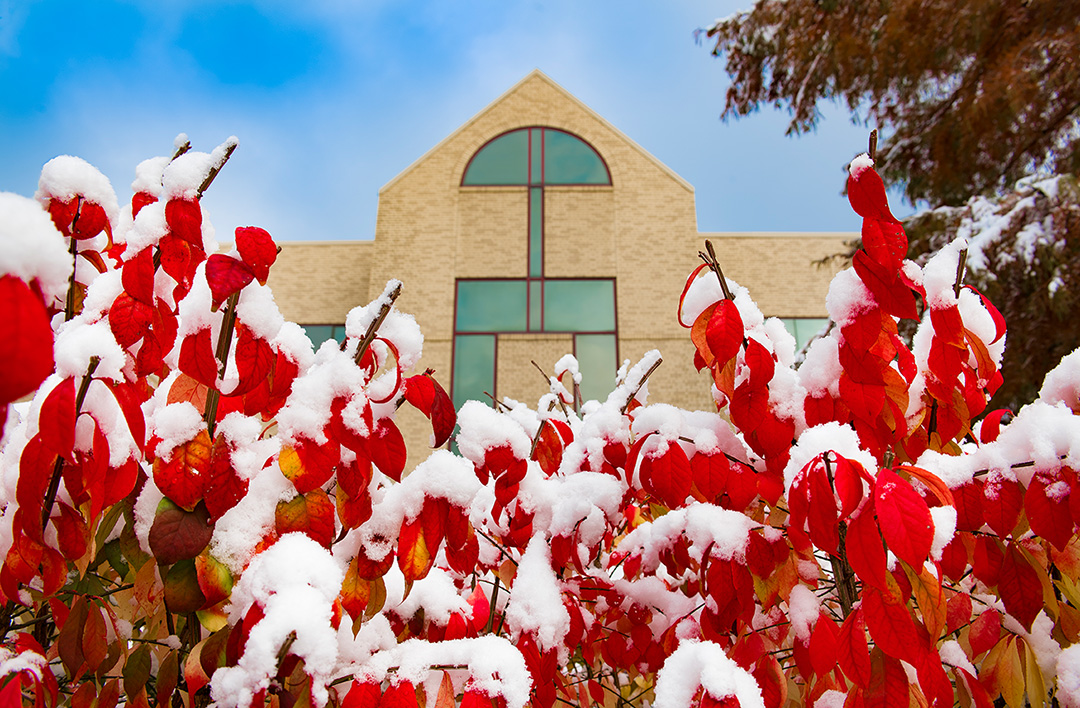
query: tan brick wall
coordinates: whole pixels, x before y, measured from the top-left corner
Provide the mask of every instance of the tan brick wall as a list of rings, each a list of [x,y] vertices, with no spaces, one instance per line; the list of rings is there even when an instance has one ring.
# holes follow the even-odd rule
[[[268,280],[278,306],[286,320],[304,324],[344,324],[348,311],[357,306],[370,302],[370,276],[374,246],[374,241],[336,241],[332,242],[297,242],[280,244],[282,250],[270,272]]]
[[[795,233],[707,233],[699,236],[711,239],[726,277],[747,288],[764,314],[779,317],[826,317],[825,300],[830,282],[842,265],[838,258],[823,264],[819,262],[846,250],[844,243],[854,238],[856,234],[840,233],[800,234]]]
[[[456,276],[460,278],[485,277],[526,277],[528,265],[528,191],[526,187],[497,187],[477,188],[461,188],[458,204],[458,220],[460,228],[456,241]]]
[[[615,276],[617,272],[615,224],[615,197],[612,187],[546,187],[545,192],[544,212],[545,226],[544,242],[545,258],[545,276],[550,277],[580,277]]]
[[[500,400],[508,397],[535,407],[540,396],[548,392],[549,388],[541,374],[531,362],[535,361],[548,375],[552,375],[555,363],[563,356],[574,351],[571,335],[519,334],[503,334],[498,337],[498,347],[496,394]]]

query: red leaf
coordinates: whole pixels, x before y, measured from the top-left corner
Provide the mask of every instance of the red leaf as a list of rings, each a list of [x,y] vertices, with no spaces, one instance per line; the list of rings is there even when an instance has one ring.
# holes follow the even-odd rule
[[[89,529],[81,513],[62,502],[58,502],[60,515],[51,517],[57,529],[57,540],[59,550],[66,559],[74,561],[79,559],[86,553],[89,543]]]
[[[201,229],[202,223],[202,212],[199,202],[195,200],[171,199],[165,205],[165,219],[173,235],[201,249],[203,241]]]
[[[1002,418],[1006,415],[1010,415],[1013,413],[1005,407],[1001,409],[997,409],[985,415],[979,429],[979,442],[985,444],[996,440],[1000,432],[1000,423]]]
[[[451,398],[437,381],[431,379],[435,389],[435,395],[431,410],[430,418],[432,423],[434,438],[434,447],[439,448],[448,441],[457,423],[455,410]]]
[[[238,227],[235,231],[235,245],[242,259],[251,269],[255,277],[262,286],[266,284],[269,269],[276,260],[278,249],[269,233],[263,229],[256,227]]]
[[[1004,554],[1004,550],[1001,542],[998,538],[985,535],[980,535],[976,538],[972,564],[972,571],[975,577],[988,586],[994,586],[998,584]]]
[[[809,644],[809,650],[814,671],[819,676],[824,676],[836,666],[838,658],[839,629],[833,620],[823,613],[821,613],[812,631]]]
[[[125,293],[121,293],[114,301],[108,313],[110,327],[117,342],[123,348],[129,348],[145,336],[149,329],[153,319],[153,308]]]
[[[202,499],[206,488],[211,449],[211,441],[205,427],[191,440],[173,449],[171,459],[167,462],[159,458],[154,461],[153,476],[155,484],[162,493],[181,507],[190,510]]]
[[[214,441],[206,488],[205,501],[211,520],[215,521],[235,505],[246,495],[250,481],[240,478],[232,466],[230,450],[222,437],[218,436]]]
[[[79,205],[75,220],[73,222],[73,235],[75,239],[82,240],[94,237],[109,226],[105,211],[100,205],[83,199]]]
[[[52,451],[70,462],[75,461],[72,452],[75,441],[76,408],[75,399],[76,395],[74,377],[65,379],[51,390],[42,404],[39,416],[39,432],[43,441]]]
[[[857,685],[865,688],[869,685],[871,678],[871,664],[869,648],[866,636],[865,625],[862,609],[856,609],[847,618],[840,629],[837,640],[837,660],[846,677]]]
[[[1060,470],[1055,472],[1039,472],[1032,479],[1025,494],[1025,503],[1028,521],[1033,532],[1051,542],[1058,551],[1063,551],[1073,535],[1074,526],[1069,501],[1072,486],[1063,478]]]
[[[837,454],[833,453],[834,458],[832,463],[836,492],[841,501],[840,516],[845,518],[855,511],[862,501],[864,494],[864,487],[861,472],[862,467],[860,463],[851,461]]]
[[[406,378],[404,382],[404,394],[407,401],[426,416],[430,417],[435,395],[434,386],[434,380],[426,373]]]
[[[341,708],[375,708],[380,701],[382,692],[380,684],[375,682],[362,682],[354,680],[348,692],[345,696],[341,703]]]
[[[236,327],[237,341],[235,352],[235,361],[239,376],[239,381],[235,390],[227,395],[234,396],[246,394],[265,381],[273,369],[277,357],[267,341],[255,335],[250,328],[237,323]]]
[[[883,592],[872,586],[864,587],[862,608],[870,635],[875,641],[876,645],[891,656],[917,666],[926,653],[925,644],[920,637],[910,612],[895,582],[889,582],[889,591]]]
[[[856,574],[864,583],[882,590],[886,589],[887,558],[874,517],[872,508],[864,508],[858,515],[849,521],[846,538],[847,560]]]
[[[133,196],[131,201],[132,213],[132,217],[135,218],[142,208],[157,201],[157,197],[147,192],[136,192]]]
[[[1011,542],[1006,550],[1002,563],[998,589],[1003,602],[1008,613],[1019,621],[1029,633],[1032,623],[1043,607],[1043,596],[1042,585],[1037,572],[1015,541]]]
[[[1004,318],[999,311],[988,298],[986,298],[976,287],[969,285],[962,286],[978,294],[985,308],[992,318],[995,325],[995,337],[989,344],[995,343],[1005,335],[1006,331],[1006,323]]]
[[[153,257],[151,247],[146,247],[133,257],[127,260],[122,266],[122,284],[125,292],[146,305],[152,306],[154,302],[154,281],[155,277]]]
[[[1000,537],[1008,536],[1018,523],[1024,501],[1024,491],[1017,481],[1005,477],[1001,475],[993,475],[984,482],[983,489],[983,511],[986,523]]]
[[[947,601],[946,624],[946,633],[951,634],[969,623],[973,609],[973,605],[970,596],[965,592],[957,592]]]
[[[895,555],[915,569],[920,569],[928,555],[933,541],[934,531],[932,519],[926,503],[910,484],[888,469],[878,471],[875,492],[875,505],[882,536]]]
[[[537,461],[544,473],[549,476],[557,471],[562,459],[563,447],[562,441],[553,425],[547,421],[542,421],[537,434],[538,439],[535,446],[533,459]]]
[[[375,433],[368,441],[368,447],[372,461],[379,469],[383,473],[395,481],[400,482],[406,461],[407,450],[401,434],[394,422],[388,419],[384,419],[378,422]]]
[[[5,275],[0,278],[0,368],[4,373],[0,378],[0,403],[12,402],[34,391],[53,370],[53,334],[47,312],[40,298],[21,280],[11,275]]]
[[[850,169],[847,184],[849,202],[856,213],[865,218],[883,220],[893,222],[897,221],[889,209],[883,181],[871,164],[860,164]]]
[[[751,386],[749,380],[736,387],[730,405],[730,413],[732,421],[744,434],[752,433],[761,426],[768,411],[769,390],[766,386],[758,388]]]
[[[845,369],[841,374],[839,382],[839,389],[841,398],[848,407],[852,414],[868,422],[873,422],[879,417],[885,404],[885,388],[884,384],[859,383],[849,374],[849,370]]]
[[[417,708],[418,704],[417,700],[416,689],[410,681],[405,680],[395,684],[391,684],[386,690],[383,695],[378,708]]]
[[[971,624],[968,637],[971,648],[971,659],[976,659],[983,653],[988,651],[997,644],[1001,634],[1001,614],[993,609],[985,609]]]
[[[230,256],[222,254],[213,254],[206,259],[206,278],[211,290],[213,302],[213,309],[217,310],[227,298],[250,283],[254,278],[254,274],[250,266],[245,263]]]
[[[951,490],[954,498],[954,506],[957,512],[957,531],[967,531],[971,532],[978,531],[985,523],[983,512],[983,492],[981,482],[977,478]]]
[[[141,449],[145,441],[145,418],[141,408],[141,403],[138,392],[134,385],[127,382],[116,383],[109,379],[100,379],[108,386],[120,406],[132,437]]]
[[[868,255],[890,273],[896,273],[900,268],[908,249],[908,240],[901,224],[893,221],[866,218],[863,222],[862,229],[862,245]]]
[[[689,458],[694,487],[705,501],[712,503],[718,503],[721,496],[727,490],[730,467],[730,463],[723,453],[718,452],[711,454],[698,453]]]
[[[217,389],[217,380],[219,368],[219,363],[215,355],[212,341],[210,328],[206,328],[185,337],[181,345],[178,363],[178,368],[197,381],[213,389]]]
[[[646,456],[641,460],[640,471],[642,486],[668,508],[676,508],[684,505],[691,489],[692,478],[689,460],[677,441],[671,441],[663,454],[656,456]]]
[[[812,467],[808,475],[809,489],[809,498],[812,502],[808,506],[809,535],[816,546],[834,556],[837,554],[839,545],[839,526],[835,498],[825,470],[818,464]]]
[[[875,300],[882,310],[896,317],[908,319],[918,319],[918,312],[914,294],[895,274],[876,262],[864,250],[858,250],[853,257],[853,267],[861,280],[873,295]]]
[[[280,452],[278,462],[283,475],[291,481],[299,493],[303,494],[320,487],[332,477],[335,467],[340,461],[340,445],[331,439],[321,445],[306,439],[300,439],[293,445],[285,445]]]
[[[742,344],[744,329],[740,314],[734,302],[730,300],[724,299],[718,303],[715,310],[709,320],[706,330],[706,339],[708,347],[716,361],[722,365],[737,355]]]

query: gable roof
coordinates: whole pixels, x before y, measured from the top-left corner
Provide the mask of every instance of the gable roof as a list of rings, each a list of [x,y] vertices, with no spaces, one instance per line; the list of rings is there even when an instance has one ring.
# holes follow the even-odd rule
[[[510,88],[414,161],[381,187],[379,191],[380,195],[398,182],[406,175],[455,138],[492,111],[498,106],[533,82],[542,81],[567,100],[571,102],[655,165],[662,171],[690,192],[694,192],[693,186],[669,167],[630,138],[595,111],[539,69],[534,69]]]

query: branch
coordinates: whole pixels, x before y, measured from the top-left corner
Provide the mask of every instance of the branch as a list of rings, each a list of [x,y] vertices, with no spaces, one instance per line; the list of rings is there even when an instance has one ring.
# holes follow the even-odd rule
[[[240,290],[229,296],[223,317],[216,350],[216,359],[220,362],[219,377],[223,377],[227,367],[227,360],[236,320],[236,309],[239,301]],[[204,411],[204,418],[209,436],[213,438],[220,392],[217,388],[213,388],[208,391]]]
[[[47,527],[58,490],[63,468],[64,460],[63,456],[58,456],[56,460],[43,503],[41,520],[42,532]],[[80,384],[75,403],[75,419],[79,417],[93,374],[100,363],[100,357],[92,356],[89,361],[87,372]]]
[[[967,248],[960,250],[954,286],[954,296],[959,297],[960,292],[965,274],[968,251]]]
[[[551,379],[535,361],[536,360],[531,360],[531,362],[544,378],[547,385],[551,388],[552,386]],[[564,415],[569,420],[570,417],[565,404],[562,400],[561,396],[556,394],[557,400]]]
[[[375,318],[369,325],[357,349],[354,360],[359,366],[363,356],[374,339],[378,329],[384,321],[401,291],[401,283],[399,282],[387,295],[387,300],[381,305],[380,309]]]
[[[717,277],[721,286],[725,299],[732,300],[734,299],[728,287],[717,258],[711,241],[705,240],[707,254],[703,253],[699,251],[699,257],[713,270]]]
[[[662,358],[658,358],[654,364],[648,369],[638,382],[636,386],[628,397],[626,402],[620,409],[620,413],[625,414],[628,407],[647,380],[651,375],[659,366],[663,362]]]
[[[229,159],[236,148],[238,143],[234,139],[228,141],[222,159],[216,165],[211,168],[203,182],[200,186],[197,193],[197,199],[201,199],[202,196],[212,183],[224,165]]]

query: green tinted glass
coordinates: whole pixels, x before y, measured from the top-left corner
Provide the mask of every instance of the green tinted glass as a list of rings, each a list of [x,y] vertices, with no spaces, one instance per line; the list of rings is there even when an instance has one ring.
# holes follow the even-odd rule
[[[575,355],[578,361],[582,379],[580,391],[583,400],[593,399],[603,401],[614,387],[617,359],[615,334],[585,334],[574,336]]]
[[[587,144],[575,136],[555,130],[545,129],[544,134],[544,184],[610,184],[610,179],[605,165],[597,153]]]
[[[454,337],[453,376],[452,385],[454,405],[457,410],[468,400],[488,400],[484,393],[495,395],[495,335],[458,335]]]
[[[524,280],[461,280],[457,282],[456,331],[464,332],[526,331],[527,327],[526,312],[526,284]]]
[[[486,145],[474,156],[467,169],[463,181],[464,185],[511,185],[526,184],[528,175],[528,131],[524,129],[502,135]]]
[[[827,318],[787,318],[782,320],[789,332],[793,335],[796,340],[796,351],[802,350],[814,336],[824,328],[828,322]]]
[[[328,340],[333,339],[340,343],[344,341],[345,337],[345,325],[301,325],[308,337],[312,342],[316,350],[320,347],[322,343]]]
[[[549,279],[544,282],[544,330],[564,332],[591,332],[613,331],[615,327],[614,280],[555,280]]]
[[[539,187],[530,187],[529,192],[529,277],[541,277],[543,273],[543,189]]]
[[[529,281],[529,331],[541,331],[542,327],[543,287],[543,282],[539,280]]]
[[[529,129],[530,141],[530,184],[540,184],[542,181],[542,129]]]

